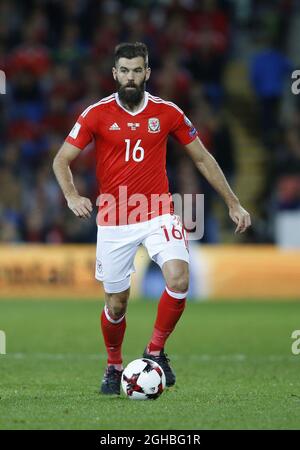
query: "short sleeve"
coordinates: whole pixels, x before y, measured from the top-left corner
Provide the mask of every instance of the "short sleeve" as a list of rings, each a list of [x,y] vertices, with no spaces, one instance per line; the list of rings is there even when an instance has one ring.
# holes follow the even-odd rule
[[[190,120],[185,116],[183,112],[178,111],[177,113],[176,111],[176,116],[174,126],[171,130],[170,134],[182,145],[186,145],[192,142],[198,135],[198,133],[196,129]]]
[[[68,136],[66,137],[65,141],[83,150],[93,139],[93,134],[86,119],[81,115],[80,115],[70,132]]]

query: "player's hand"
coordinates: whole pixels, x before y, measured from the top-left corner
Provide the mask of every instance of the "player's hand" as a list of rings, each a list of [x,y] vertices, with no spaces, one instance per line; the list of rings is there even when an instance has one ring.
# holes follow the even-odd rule
[[[83,197],[79,195],[73,195],[66,198],[68,206],[73,212],[77,217],[84,218],[89,218],[91,217],[91,213],[93,208],[90,199]]]
[[[235,233],[243,233],[247,228],[251,226],[251,220],[250,215],[238,202],[237,204],[233,206],[229,206],[229,215],[230,217],[237,226],[235,230]]]

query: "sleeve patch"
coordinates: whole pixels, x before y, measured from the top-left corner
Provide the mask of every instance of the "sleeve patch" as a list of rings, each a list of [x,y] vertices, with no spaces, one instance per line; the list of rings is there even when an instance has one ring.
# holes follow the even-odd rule
[[[81,123],[80,125],[77,121],[68,135],[74,139],[76,139],[78,135],[79,131],[81,127]]]

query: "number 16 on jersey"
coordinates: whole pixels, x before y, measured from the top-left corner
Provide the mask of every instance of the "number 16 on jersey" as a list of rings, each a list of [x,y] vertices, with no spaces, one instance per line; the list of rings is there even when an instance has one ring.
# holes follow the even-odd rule
[[[125,139],[126,147],[125,157],[125,161],[128,162],[130,159],[132,154],[132,158],[135,162],[139,162],[143,160],[144,158],[144,148],[140,147],[141,139],[138,139],[133,148],[132,150],[131,147],[131,140],[129,139]]]

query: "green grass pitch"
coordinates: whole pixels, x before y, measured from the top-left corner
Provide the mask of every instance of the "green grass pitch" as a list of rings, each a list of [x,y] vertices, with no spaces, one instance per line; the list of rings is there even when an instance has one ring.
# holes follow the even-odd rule
[[[177,375],[177,385],[166,390],[158,400],[141,402],[128,400],[124,397],[105,397],[97,394],[106,359],[99,329],[99,316],[103,303],[91,301],[0,301],[0,329],[5,330],[7,343],[7,355],[0,355],[0,429],[147,429],[300,429],[300,355],[296,356],[291,353],[292,331],[300,328],[300,304],[296,302],[223,302],[189,303],[175,332],[169,339],[166,349]],[[129,303],[127,318],[127,328],[124,345],[124,364],[140,357],[151,333],[156,311],[156,303],[143,301]]]

